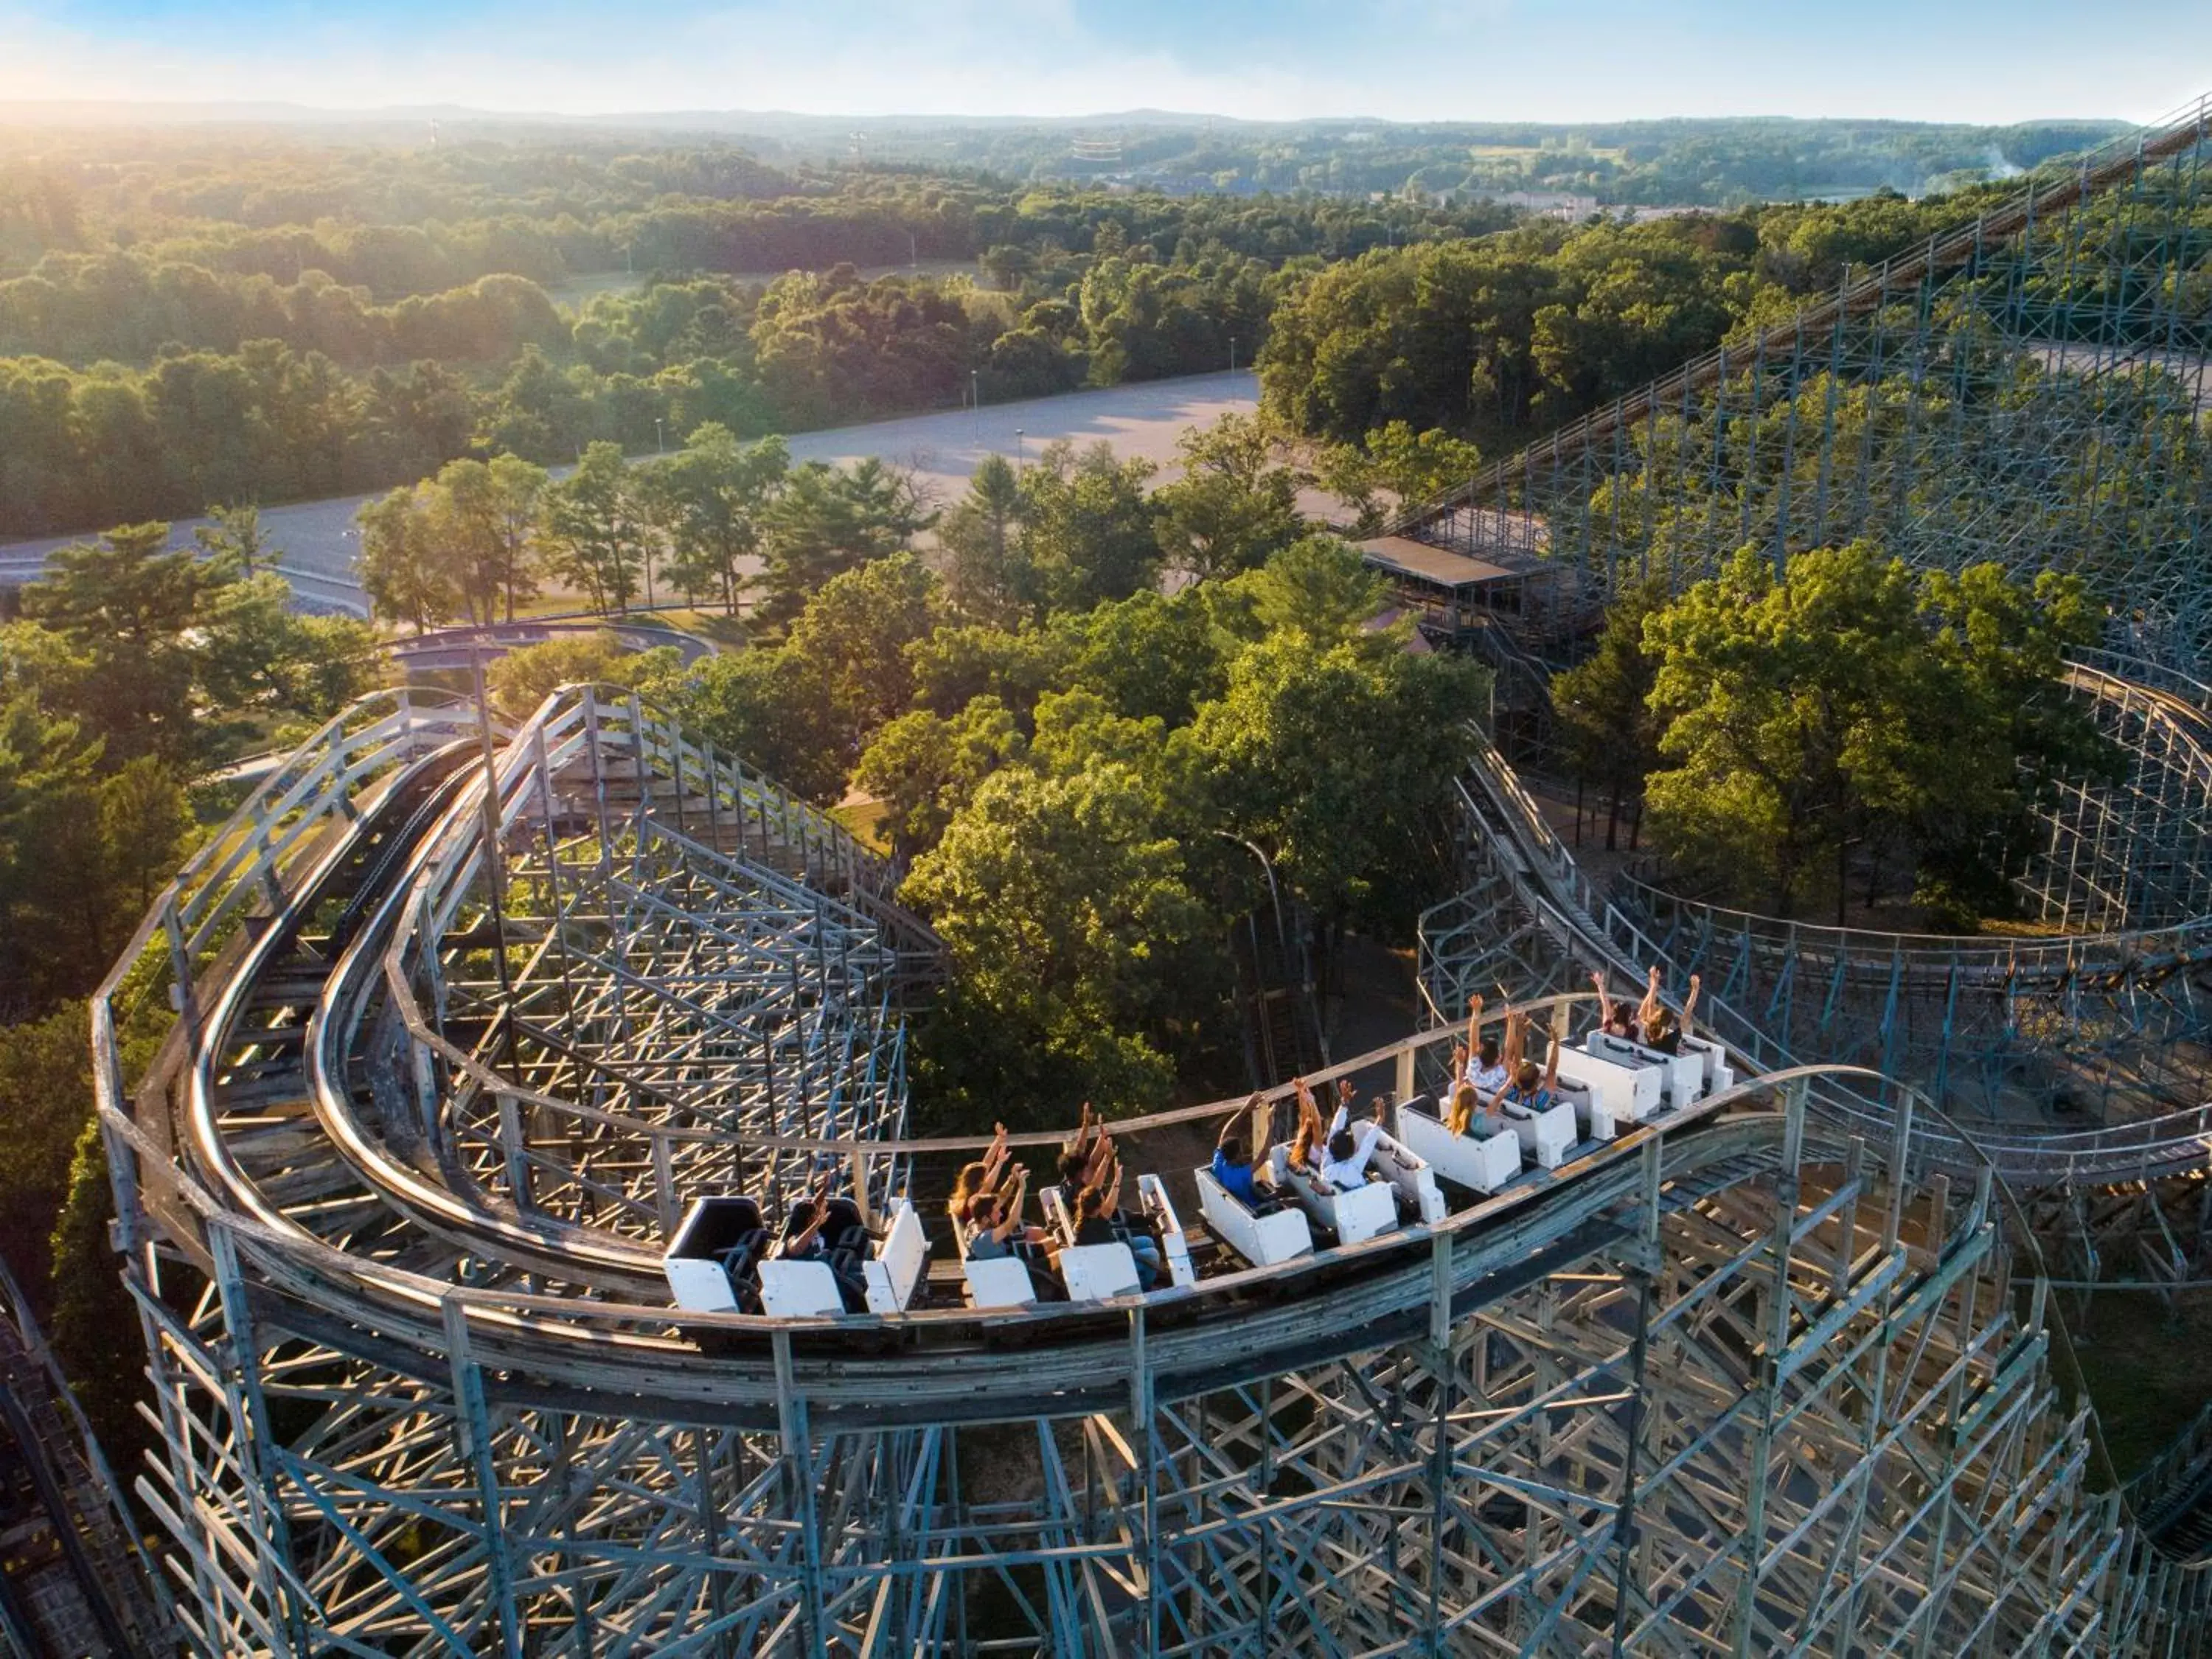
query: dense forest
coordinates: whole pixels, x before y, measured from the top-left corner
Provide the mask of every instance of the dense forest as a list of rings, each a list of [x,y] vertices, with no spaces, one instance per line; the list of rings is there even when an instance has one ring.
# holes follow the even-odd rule
[[[610,140],[334,145],[181,132],[154,141],[86,132],[0,143],[0,536],[30,535],[410,483],[459,458],[564,464],[599,441],[635,453],[713,422],[741,437],[1217,368],[1261,354],[1271,404],[1300,429],[1346,441],[1396,417],[1504,443],[1573,416],[1736,328],[1972,212],[1980,194],[1584,222],[1528,222],[1484,200],[1412,197],[1184,195],[871,163],[764,160],[724,143],[633,150]]]
[[[1504,210],[1302,198],[1253,202],[1017,187],[990,179],[866,167],[771,167],[732,148],[626,152],[481,144],[399,149],[184,137],[112,151],[88,140],[0,156],[0,535],[38,534],[198,512],[211,501],[277,501],[408,483],[453,459],[512,452],[542,465],[569,460],[598,440],[636,451],[711,421],[747,436],[901,412],[1218,368],[1259,347],[1275,299],[1301,270],[1390,244],[1480,234],[1508,222]]]

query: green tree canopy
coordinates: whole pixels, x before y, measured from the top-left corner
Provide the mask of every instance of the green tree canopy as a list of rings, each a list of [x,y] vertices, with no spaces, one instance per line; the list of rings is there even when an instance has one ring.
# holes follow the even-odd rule
[[[680,452],[648,467],[647,483],[654,517],[670,540],[670,577],[689,594],[718,594],[729,615],[737,615],[740,591],[750,577],[749,566],[762,550],[767,511],[790,472],[788,449],[781,438],[769,437],[746,446],[720,422],[707,422],[690,433]]]
[[[549,568],[589,597],[594,611],[624,613],[646,581],[653,542],[641,489],[626,466],[619,445],[604,441],[590,443],[572,474],[546,488],[543,505],[543,539]]]
[[[765,511],[766,539],[761,612],[771,623],[788,621],[831,577],[904,549],[933,520],[911,477],[870,456],[845,469],[811,461],[795,469]]]
[[[886,811],[885,826],[897,856],[909,860],[933,848],[949,824],[987,776],[1026,751],[1026,741],[1012,713],[994,696],[976,696],[950,719],[927,708],[913,710],[886,723],[875,735],[859,762],[854,782],[882,802]]]
[[[645,681],[641,688],[671,706],[686,728],[808,800],[832,805],[844,795],[849,759],[829,677],[803,656],[786,647],[755,647],[708,656],[688,670],[663,672]]]
[[[1186,434],[1179,443],[1183,476],[1157,491],[1158,534],[1168,567],[1198,580],[1229,575],[1256,567],[1297,538],[1305,526],[1297,510],[1297,477],[1276,458],[1276,446],[1257,417],[1232,415]]]
[[[1050,1121],[1065,1110],[1069,1092],[1106,1095],[1109,1111],[1163,1103],[1172,1079],[1169,1061],[1144,1033],[1190,994],[1194,959],[1212,927],[1205,908],[1186,884],[1180,847],[1159,822],[1152,792],[1127,765],[1107,762],[1072,776],[1044,776],[1022,767],[1003,769],[985,779],[934,848],[915,862],[902,892],[928,914],[952,951],[960,999],[948,1013],[963,1040],[931,1048],[940,1089],[964,1098],[988,1076],[990,1091],[973,1104],[1012,1121]],[[995,1092],[1009,1084],[1029,1097],[1006,1099]]]
[[[434,542],[433,528],[422,499],[416,488],[400,488],[361,507],[356,514],[360,543],[355,562],[356,574],[375,617],[410,623],[418,635],[452,615],[457,608],[458,588]]]
[[[849,765],[878,727],[911,707],[916,688],[909,651],[931,634],[944,609],[939,582],[915,554],[899,553],[877,559],[833,577],[811,598],[789,629],[788,649],[811,664],[829,685],[838,729],[838,751]]]
[[[1468,753],[1467,725],[1481,708],[1486,678],[1465,659],[1368,648],[1347,640],[1319,649],[1304,635],[1282,632],[1250,647],[1233,660],[1224,695],[1204,706],[1176,743],[1176,764],[1215,823],[1267,849],[1282,876],[1334,928],[1359,921],[1401,927],[1432,893],[1449,842],[1452,785]]]
[[[117,528],[95,543],[68,546],[51,556],[44,576],[22,589],[23,615],[52,634],[64,656],[47,659],[52,678],[44,694],[50,708],[80,717],[87,730],[100,736],[115,762],[144,752],[186,762],[201,748],[195,634],[212,592],[232,580],[231,566],[198,561],[191,551],[166,551],[169,526],[145,524]]]
[[[1610,800],[1606,848],[1614,850],[1624,799],[1637,793],[1657,763],[1657,721],[1649,704],[1657,672],[1657,659],[1645,646],[1645,620],[1663,603],[1663,594],[1655,583],[1628,587],[1615,598],[1591,656],[1552,681],[1551,697],[1559,750],[1575,776],[1608,791]]]
[[[1787,914],[1814,896],[1829,896],[1842,921],[1850,851],[1913,841],[1928,877],[1988,900],[2000,894],[2022,818],[2035,791],[2057,770],[2097,764],[2105,752],[2081,710],[2069,706],[2057,677],[2062,650],[2094,634],[2094,613],[2077,583],[2055,576],[2026,587],[1991,564],[1917,576],[1869,540],[1799,553],[1779,578],[1762,550],[1742,549],[1717,578],[1697,585],[1645,622],[1644,645],[1659,664],[1648,703],[1662,726],[1657,746],[1664,765],[1645,785],[1655,832],[1677,866],[1740,901]]]

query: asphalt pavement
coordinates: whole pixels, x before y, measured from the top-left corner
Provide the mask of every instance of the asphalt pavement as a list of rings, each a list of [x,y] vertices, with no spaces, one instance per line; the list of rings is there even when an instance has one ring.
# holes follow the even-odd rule
[[[793,435],[787,439],[793,461],[850,462],[870,455],[913,469],[937,506],[947,505],[961,495],[973,470],[989,454],[1032,459],[1046,444],[1063,437],[1083,446],[1103,439],[1123,459],[1146,459],[1162,466],[1156,484],[1173,476],[1176,441],[1186,430],[1256,406],[1256,380],[1249,370],[1240,370],[960,410]],[[358,534],[353,515],[373,494],[264,507],[262,517],[270,543],[281,554],[276,568],[290,580],[303,602],[313,608],[365,613],[364,600],[351,571]],[[51,551],[85,538],[76,536],[0,544],[0,584],[34,576]],[[198,519],[177,521],[172,530],[172,545],[191,545]]]

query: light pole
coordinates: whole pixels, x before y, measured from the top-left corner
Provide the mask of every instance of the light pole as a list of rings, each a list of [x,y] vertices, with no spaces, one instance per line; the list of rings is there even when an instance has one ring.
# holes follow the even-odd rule
[[[1016,428],[1015,432],[1017,452],[1017,469],[1018,472],[1021,470],[1024,463],[1024,429]]]
[[[978,369],[971,368],[971,410],[980,420],[980,384]]]
[[[1236,349],[1237,343],[1236,337],[1231,336],[1229,339],[1229,371],[1233,375],[1236,371]]]
[[[1214,830],[1212,834],[1242,846],[1256,858],[1261,866],[1267,884],[1277,930],[1279,956],[1286,973],[1293,970],[1289,937],[1273,865],[1267,854],[1255,842],[1226,830]],[[1314,1000],[1314,986],[1303,970],[1303,962],[1298,967],[1299,989],[1305,1000],[1324,1063],[1329,1060],[1328,1038]],[[1255,978],[1259,963],[1255,960]]]
[[[654,422],[656,431],[656,455],[665,455],[664,417],[656,416]]]

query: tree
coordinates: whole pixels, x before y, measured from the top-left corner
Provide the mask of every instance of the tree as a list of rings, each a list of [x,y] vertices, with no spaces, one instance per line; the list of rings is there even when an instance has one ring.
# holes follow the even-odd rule
[[[943,610],[939,583],[920,559],[912,554],[900,552],[844,572],[825,582],[792,624],[787,648],[806,659],[826,679],[840,731],[839,750],[849,764],[879,726],[908,710],[915,700],[915,685],[909,649],[933,632]]]
[[[611,631],[559,637],[507,653],[489,666],[486,688],[498,709],[518,720],[532,714],[549,695],[563,684],[592,682],[635,686],[680,672],[680,656],[673,645],[638,652]]]
[[[848,763],[830,684],[823,672],[805,657],[786,648],[754,648],[707,656],[688,670],[663,672],[642,683],[641,689],[670,705],[684,726],[799,796],[823,805],[834,804],[844,794]]]
[[[497,600],[506,583],[508,562],[502,510],[490,469],[484,462],[465,459],[447,462],[433,481],[418,487],[417,497],[427,521],[424,527],[451,577],[469,623],[488,624],[497,619]]]
[[[594,611],[626,613],[630,599],[636,595],[649,552],[649,532],[640,496],[617,444],[603,441],[590,444],[569,477],[547,486],[543,501],[543,540],[552,572],[586,593]]]
[[[1930,650],[1948,684],[1928,726],[1918,729],[1917,752],[1929,769],[1921,781],[1922,805],[1900,831],[1914,844],[1917,865],[1917,901],[1936,918],[1957,925],[2012,908],[2007,879],[2033,850],[2033,808],[2064,778],[2119,786],[2128,775],[2125,753],[2100,733],[2086,705],[2066,689],[2065,658],[2100,638],[2104,617],[2079,576],[2045,570],[2024,585],[1996,562],[1982,562],[1956,574],[1933,569],[1919,577],[1921,620],[1931,632]]]
[[[679,453],[653,465],[649,474],[656,518],[670,538],[670,576],[688,593],[718,591],[728,615],[737,616],[740,591],[748,578],[747,565],[762,550],[766,512],[790,472],[788,451],[781,438],[771,437],[742,446],[726,427],[709,422],[690,433]]]
[[[374,630],[369,624],[343,615],[291,615],[288,653],[275,664],[272,687],[279,705],[310,720],[325,720],[381,682],[386,667]]]
[[[428,520],[415,489],[402,487],[362,506],[355,514],[361,535],[355,568],[374,616],[410,623],[418,635],[452,614],[459,592],[434,544]]]
[[[1225,659],[1235,644],[1218,624],[1218,607],[1206,601],[1219,590],[1210,588],[1164,596],[1156,591],[1139,592],[1125,599],[1054,618],[1051,637],[1066,641],[1073,663],[1061,678],[1104,696],[1116,712],[1133,719],[1155,715],[1171,726],[1186,724],[1201,702],[1218,695],[1225,684]]]
[[[1200,581],[1252,568],[1297,538],[1304,526],[1297,509],[1297,478],[1288,467],[1276,464],[1273,444],[1258,418],[1229,414],[1208,428],[1187,432],[1178,445],[1184,467],[1183,477],[1156,491],[1158,539],[1169,567]]]
[[[1103,441],[1081,451],[1065,441],[1048,445],[1037,461],[1020,474],[1024,562],[1034,574],[1030,604],[1037,610],[1085,609],[1101,601],[1120,599],[1156,586],[1162,557],[1154,528],[1155,507],[1145,489],[1153,467],[1142,460],[1120,462]]]
[[[1012,713],[994,696],[981,696],[949,719],[927,709],[916,709],[888,722],[877,732],[860,758],[854,783],[884,805],[886,826],[897,857],[909,860],[932,849],[986,776],[1024,754],[1027,745]]]
[[[538,556],[537,538],[548,477],[544,469],[519,456],[501,453],[488,463],[494,529],[498,545],[496,562],[499,584],[504,596],[506,621],[514,622],[518,604],[536,593]]]
[[[132,1467],[150,1438],[137,1408],[144,1395],[146,1354],[136,1307],[122,1281],[120,1263],[109,1241],[115,1206],[105,1150],[97,1122],[90,1120],[89,1090],[82,1100],[86,1116],[69,1170],[67,1195],[51,1241],[54,1297],[51,1331],[52,1344],[105,1454],[117,1468]]]
[[[96,767],[101,745],[85,738],[78,722],[49,714],[28,690],[13,690],[0,699],[0,1002],[14,1007],[40,1007],[56,996],[82,993],[106,964],[98,937],[88,938],[79,916],[54,906],[71,904],[66,884],[88,847],[99,861]],[[95,926],[104,931],[106,907],[96,868],[91,895],[99,908]],[[58,835],[70,839],[58,847],[51,839]]]
[[[196,720],[194,632],[209,595],[228,579],[222,567],[201,564],[189,551],[167,551],[167,525],[145,524],[113,529],[97,544],[77,544],[52,554],[44,576],[22,589],[23,615],[58,636],[75,669],[47,693],[50,705],[81,717],[88,732],[101,738],[112,762],[149,752],[187,762],[202,746],[203,733]]]
[[[1328,446],[1322,452],[1318,480],[1329,492],[1358,510],[1352,533],[1363,537],[1377,533],[1386,518],[1385,494],[1393,507],[1426,501],[1469,481],[1480,468],[1482,455],[1477,446],[1438,428],[1418,432],[1406,421],[1395,420],[1366,434],[1361,442]]]
[[[204,556],[229,562],[240,575],[252,577],[262,565],[272,565],[283,555],[269,544],[258,506],[247,504],[236,506],[211,505],[206,512],[212,523],[195,528],[194,540]]]
[[[1127,765],[1107,763],[1071,777],[1045,777],[1016,766],[985,779],[933,849],[916,861],[902,893],[929,915],[951,951],[957,987],[945,1024],[981,1042],[930,1045],[932,1084],[957,1101],[997,1100],[1004,1115],[1039,1118],[1085,1091],[1115,1107],[1139,1109],[1164,1102],[1173,1076],[1152,1035],[1179,1003],[1188,1006],[1212,921],[1186,884],[1179,844],[1158,823],[1152,793]]]
[[[1664,724],[1657,747],[1668,765],[1645,783],[1653,829],[1671,859],[1739,896],[1784,915],[1831,882],[1838,924],[1844,920],[1845,863],[1852,843],[1880,822],[1912,812],[1931,767],[1915,750],[1922,734],[1941,723],[1954,677],[1942,672],[1918,620],[1915,582],[1905,566],[1865,541],[1797,554],[1781,578],[1760,550],[1741,549],[1717,579],[1699,583],[1645,623],[1645,643],[1659,659],[1649,706]]]
[[[1077,643],[1067,632],[1030,627],[1011,629],[946,623],[908,648],[917,702],[941,714],[952,714],[977,696],[994,696],[1025,725],[1040,695],[1067,682]]]
[[[144,915],[155,894],[178,866],[193,836],[194,821],[184,786],[168,769],[153,757],[139,756],[100,785],[99,815],[100,837],[112,880],[132,915]]]
[[[1261,569],[1248,574],[1237,585],[1241,597],[1249,599],[1260,638],[1294,632],[1324,647],[1369,637],[1378,648],[1395,651],[1402,647],[1404,635],[1367,635],[1367,628],[1382,608],[1389,588],[1381,574],[1365,566],[1356,549],[1331,534],[1309,536],[1278,551]]]
[[[215,710],[231,715],[281,713],[320,720],[374,684],[383,671],[374,629],[346,616],[305,616],[292,609],[293,595],[282,576],[269,571],[225,585],[211,592],[199,631],[198,672],[215,731],[233,723],[215,716]]]
[[[1208,821],[1267,849],[1282,878],[1311,906],[1334,939],[1356,921],[1403,927],[1437,888],[1450,860],[1453,785],[1468,757],[1467,723],[1481,706],[1486,684],[1481,670],[1462,658],[1417,655],[1346,639],[1321,649],[1304,634],[1285,630],[1250,647],[1231,661],[1224,695],[1206,704],[1172,744],[1183,793],[1204,805]]]
[[[51,1237],[68,1195],[75,1147],[92,1115],[92,1076],[84,1003],[73,1000],[42,1019],[0,1027],[0,1119],[8,1127],[0,1139],[0,1250],[20,1283],[37,1292],[49,1283]]]
[[[1646,775],[1657,763],[1657,725],[1649,705],[1657,672],[1656,659],[1645,647],[1645,621],[1663,602],[1663,594],[1655,583],[1628,587],[1615,598],[1592,655],[1574,668],[1554,678],[1550,690],[1559,744],[1577,781],[1595,782],[1610,797],[1605,848],[1615,851],[1624,798],[1640,791]]]
[[[761,612],[769,623],[788,622],[832,576],[904,549],[933,520],[912,477],[869,457],[843,470],[811,461],[796,469],[765,510],[766,539]]]
[[[938,530],[948,594],[955,609],[971,622],[1009,627],[1029,611],[1036,585],[1029,568],[1023,543],[1021,487],[1015,469],[1004,457],[994,453],[984,458],[970,477],[967,495],[944,514]]]

